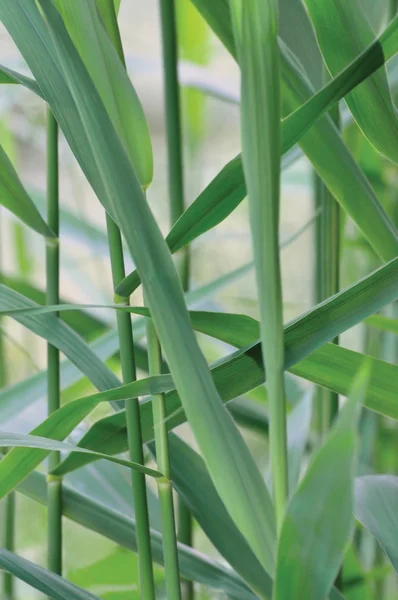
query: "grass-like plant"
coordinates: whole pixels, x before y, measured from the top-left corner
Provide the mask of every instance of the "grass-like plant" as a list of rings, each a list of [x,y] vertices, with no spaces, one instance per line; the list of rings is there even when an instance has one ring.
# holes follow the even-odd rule
[[[168,169],[168,186],[159,200],[167,203],[171,229],[165,239],[149,206],[145,192],[151,187],[156,158],[144,110],[128,73],[119,26],[117,0],[0,0],[0,18],[31,71],[31,77],[0,66],[0,83],[22,85],[38,96],[47,113],[47,213],[45,217],[1,145],[0,203],[46,244],[46,290],[0,272],[0,317],[10,317],[47,342],[47,369],[11,385],[7,380],[7,355],[0,343],[0,415],[10,413],[16,421],[23,409],[46,395],[48,414],[29,432],[1,430],[0,493],[4,508],[1,521],[0,569],[4,570],[3,597],[16,600],[15,577],[54,599],[118,598],[116,576],[123,587],[125,571],[118,557],[112,592],[90,591],[63,571],[63,516],[138,555],[137,590],[119,591],[123,598],[189,600],[224,596],[238,600],[388,598],[398,568],[396,503],[398,478],[385,460],[393,445],[389,436],[398,417],[397,315],[398,283],[398,235],[394,170],[398,161],[398,121],[393,99],[398,81],[387,62],[398,52],[398,19],[394,1],[381,16],[366,0],[192,0],[191,8],[177,18],[183,0],[160,0]],[[184,195],[183,113],[178,75],[179,38],[189,55],[195,56],[195,45],[188,43],[197,19],[217,36],[240,68],[240,115],[242,152],[225,166],[186,209]],[[314,265],[314,307],[285,326],[281,268],[283,245],[279,238],[281,171],[304,153],[314,172],[315,217],[304,229],[315,224]],[[60,298],[60,227],[66,219],[76,228],[86,228],[100,239],[110,264],[114,294],[105,305],[69,304]],[[202,287],[190,290],[190,244],[228,217],[248,195],[253,262]],[[75,219],[59,205],[58,139],[62,135],[106,214],[106,234]],[[48,568],[21,558],[15,545],[15,496],[22,494],[48,507]],[[248,315],[190,309],[241,276],[254,267],[259,322]],[[200,123],[200,97],[210,89],[198,82],[190,109],[191,160],[199,143],[195,115]],[[337,344],[340,335],[362,322],[368,331],[362,353]],[[223,343],[227,355],[210,365],[197,332]],[[205,534],[223,560],[197,552],[193,532]],[[257,431],[268,443],[256,461],[245,430]],[[110,308],[115,314],[116,328],[89,312],[91,308]],[[187,422],[198,452],[172,431]],[[94,408],[106,404],[113,410],[101,418],[86,420]],[[131,306],[130,296],[141,284],[145,306]],[[310,383],[304,395],[290,389],[297,377]],[[346,286],[342,277],[345,261],[356,270]],[[232,101],[222,88],[209,91],[225,101]],[[132,472],[129,482],[119,474],[121,468]],[[39,467],[48,457],[46,475]],[[98,586],[104,582],[100,564]],[[127,273],[128,259],[136,268]],[[86,380],[96,389],[87,392]]]

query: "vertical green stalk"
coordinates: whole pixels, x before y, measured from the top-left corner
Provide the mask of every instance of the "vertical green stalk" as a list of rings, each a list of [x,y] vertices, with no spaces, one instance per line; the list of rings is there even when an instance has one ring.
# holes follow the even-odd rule
[[[46,251],[46,280],[47,284],[46,297],[47,305],[59,304],[59,245],[58,241],[59,229],[59,186],[58,163],[58,125],[51,111],[47,108],[47,219],[50,229],[56,234],[57,238],[47,240]],[[62,574],[62,483],[60,479],[48,475],[48,566],[50,570],[60,575]],[[48,343],[47,348],[47,389],[48,415],[60,408],[60,386],[59,353],[58,349]],[[54,452],[49,456],[48,463],[49,472],[56,468],[60,461],[60,452]]]
[[[183,150],[182,140],[180,94],[178,79],[178,47],[175,0],[160,0],[161,25],[165,104],[168,169],[168,191],[171,227],[175,223],[184,211]],[[182,499],[178,497],[178,540],[191,547],[193,539],[193,521],[189,510]],[[189,257],[189,250],[188,246],[181,250],[178,257],[180,278],[184,291],[188,291],[190,270]],[[183,585],[184,600],[192,600],[194,593],[193,581],[185,581]]]
[[[157,481],[162,523],[164,561],[166,582],[167,596],[170,600],[181,600],[181,594],[175,522],[168,440],[168,432],[166,424],[165,394],[160,394],[153,397],[152,404],[156,453],[158,468],[165,477]],[[148,319],[147,330],[148,358],[150,375],[156,375],[161,373],[161,356],[160,345],[152,321]]]
[[[321,210],[320,216],[317,221],[319,229],[318,248],[320,265],[319,282],[319,296],[316,300],[320,302],[339,292],[340,266],[340,207],[338,203],[323,183],[319,181],[318,193]],[[320,393],[320,408],[321,418],[320,427],[321,437],[326,436],[329,429],[339,410],[339,398],[337,393],[322,389]],[[329,113],[335,124],[339,128],[339,108],[337,104]],[[332,341],[338,345],[338,337]]]
[[[321,215],[323,204],[323,196],[324,184],[317,173],[313,170],[312,175],[312,185],[314,205],[314,211],[318,216],[315,223],[314,248],[314,281],[313,292],[315,304],[321,303],[322,297],[322,262],[321,258],[322,238]],[[321,441],[323,436],[324,411],[323,398],[323,390],[319,387],[315,388],[313,400],[312,415],[313,427],[317,435],[318,441]]]
[[[140,592],[142,600],[155,600],[155,588],[153,570],[152,552],[150,540],[150,528],[145,477],[142,473],[131,470],[133,496],[136,519],[136,531],[139,568]],[[123,383],[128,383],[136,380],[136,370],[134,350],[134,341],[130,314],[120,311],[116,313]],[[130,460],[144,465],[144,455],[138,397],[126,403],[126,417]],[[106,215],[107,229],[113,284],[115,289],[125,275],[125,269],[122,240],[120,230],[108,214]],[[126,66],[122,43],[113,0],[101,0],[98,4],[106,29],[123,65]],[[115,296],[115,302],[127,305],[130,299]]]
[[[281,143],[280,120],[280,86],[279,55],[277,38],[278,26],[278,0],[231,0],[235,36],[241,69],[241,116],[243,165],[248,192],[250,220],[259,302],[261,341],[264,365],[267,373],[267,384],[269,395],[270,427],[270,454],[277,526],[279,531],[283,522],[288,492],[288,477],[286,427],[286,404],[284,384],[284,365],[283,302],[282,295],[279,244],[280,148]]]
[[[155,591],[153,574],[152,555],[150,540],[150,530],[146,489],[145,475],[131,470],[134,504],[136,519],[137,545],[139,561],[140,585],[141,597],[145,600],[155,600]],[[128,383],[136,380],[136,372],[134,352],[134,346],[131,317],[128,313],[117,311],[117,322],[123,382]],[[143,447],[138,399],[133,399],[126,403],[126,416],[130,460],[144,465]],[[112,219],[107,214],[107,230],[113,282],[115,288],[125,276],[125,271],[122,242],[119,229]],[[115,303],[128,304],[128,299],[115,296]]]
[[[171,226],[175,223],[184,211],[183,155],[181,125],[180,94],[178,82],[178,50],[175,7],[175,0],[160,0],[162,39],[162,48],[164,83],[166,127],[168,162],[168,184],[170,208]],[[188,287],[189,271],[189,264],[187,248],[181,250],[181,264],[179,271],[184,289]]]

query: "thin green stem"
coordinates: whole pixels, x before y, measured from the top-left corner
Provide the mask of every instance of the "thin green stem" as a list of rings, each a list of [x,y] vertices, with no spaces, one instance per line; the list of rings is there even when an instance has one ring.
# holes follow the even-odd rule
[[[316,286],[316,301],[321,302],[339,291],[340,267],[340,205],[318,177],[315,184],[316,188],[316,200],[317,208],[322,208],[317,222],[316,243],[317,249]],[[316,417],[317,430],[321,439],[326,436],[339,410],[339,398],[337,393],[322,389],[318,391],[318,406],[315,413]],[[329,114],[337,126],[339,126],[339,109],[337,105]],[[338,337],[332,342],[338,344]]]
[[[171,600],[181,600],[181,593],[175,521],[168,441],[168,432],[166,424],[165,394],[160,394],[153,397],[152,402],[155,442],[158,467],[165,477],[157,481],[162,523],[163,545],[167,597]],[[149,372],[151,376],[162,373],[162,362],[160,346],[152,321],[148,319],[147,330]]]
[[[145,476],[141,473],[131,470],[133,495],[136,520],[137,546],[138,551],[141,597],[145,600],[155,600],[155,590],[153,573],[152,554],[150,539],[150,529]],[[117,322],[123,382],[128,383],[136,380],[136,372],[134,352],[134,344],[131,320],[131,315],[121,311],[117,311]],[[133,399],[126,403],[126,417],[130,460],[144,465],[144,458],[139,406],[138,399]],[[119,229],[112,219],[107,214],[107,228],[113,283],[115,288],[125,276],[122,241]],[[114,301],[127,304],[129,300],[116,297]]]
[[[140,592],[143,600],[155,600],[155,588],[153,572],[152,550],[150,540],[150,528],[145,475],[131,470],[133,496],[136,519],[136,529],[140,585]],[[134,349],[134,341],[130,314],[117,310],[117,324],[123,382],[127,384],[136,380],[136,369]],[[129,453],[130,460],[140,464],[145,464],[138,397],[126,403],[126,417]],[[125,276],[125,269],[122,240],[120,230],[108,214],[106,216],[108,241],[114,290]],[[123,65],[126,66],[123,48],[113,0],[101,2],[101,13],[109,36],[116,50]],[[115,296],[115,303],[128,304],[128,299]]]
[[[175,223],[184,211],[183,153],[181,119],[180,92],[178,80],[178,41],[174,0],[160,0],[162,39],[162,47],[165,99],[166,130],[168,157],[168,189],[171,226]],[[193,520],[189,510],[183,501],[179,496],[178,501],[178,540],[187,545],[192,546],[193,536]],[[188,291],[190,272],[189,247],[187,246],[177,255],[179,273],[184,291]],[[192,600],[194,596],[193,582],[186,580],[183,584],[183,596],[185,600]]]
[[[168,163],[168,183],[171,226],[177,221],[184,211],[183,153],[181,124],[180,91],[178,81],[178,46],[175,9],[175,0],[160,0],[161,27],[162,33],[162,48],[164,83],[166,128]],[[189,263],[188,250],[185,248],[180,251],[180,261],[179,271],[184,289],[188,287],[189,273]]]
[[[59,185],[58,162],[58,125],[50,109],[47,109],[47,219],[49,227],[58,237],[59,233]],[[48,566],[50,570],[58,574],[62,575],[62,487],[61,480],[49,476],[48,483]],[[60,383],[59,350],[48,343],[47,348],[47,397],[48,415],[60,408]],[[46,280],[47,284],[46,295],[47,305],[59,304],[59,249],[58,240],[49,239],[46,246]],[[60,452],[52,452],[48,460],[48,467],[50,473],[60,463]]]

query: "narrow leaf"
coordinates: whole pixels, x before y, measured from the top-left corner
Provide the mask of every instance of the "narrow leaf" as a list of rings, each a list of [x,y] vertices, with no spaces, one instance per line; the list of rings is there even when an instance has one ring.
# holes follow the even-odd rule
[[[14,576],[51,598],[55,600],[100,600],[99,598],[77,586],[56,574],[41,567],[5,549],[0,549],[0,568],[10,573]]]
[[[390,475],[369,475],[358,477],[355,482],[355,507],[354,512],[356,519],[373,534],[384,550],[395,570],[398,574],[398,548],[397,544],[398,528],[398,520],[396,510],[398,499],[398,477]]]
[[[369,378],[369,368],[365,367],[358,375],[348,401],[342,410],[335,426],[321,449],[316,453],[288,507],[279,540],[274,592],[274,600],[292,600],[302,596],[309,600],[318,600],[327,596],[333,584],[353,530],[353,485],[356,468],[358,443],[357,428],[361,405],[365,396]]]
[[[49,228],[41,216],[38,210],[23,186],[11,162],[1,145],[0,146],[0,203],[18,217],[22,221],[35,231],[48,238],[55,238],[54,234]]]
[[[330,73],[334,75],[357,57],[358,53],[370,44],[374,36],[372,28],[366,16],[359,6],[357,0],[348,4],[343,0],[304,0],[315,29],[319,45]],[[369,140],[381,153],[394,162],[398,163],[398,119],[390,94],[385,67],[381,67],[357,88],[347,95],[345,100],[354,118],[364,134]]]

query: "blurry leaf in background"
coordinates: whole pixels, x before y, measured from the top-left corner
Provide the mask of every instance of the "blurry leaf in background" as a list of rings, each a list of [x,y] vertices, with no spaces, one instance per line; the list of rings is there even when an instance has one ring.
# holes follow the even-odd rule
[[[179,53],[180,59],[186,60],[192,63],[202,65],[208,64],[211,50],[210,45],[210,30],[207,24],[190,0],[177,0],[176,4],[177,12],[177,18]],[[182,93],[185,121],[184,131],[186,131],[191,154],[195,155],[197,148],[205,134],[206,99],[199,91],[192,89],[182,89]]]
[[[364,13],[359,9],[359,0],[352,0],[348,3],[344,0],[304,0],[316,32],[317,38],[319,44],[329,71],[334,76],[357,56],[359,51],[363,50],[372,42],[374,35],[372,28]],[[395,108],[392,103],[385,67],[382,67],[354,90],[348,94],[345,98],[354,118],[363,132],[377,149],[394,163],[398,163],[398,118]]]
[[[98,595],[104,600],[140,600],[140,595],[138,585],[138,557],[125,549],[118,548],[105,558],[88,566],[69,572],[68,577],[74,583]],[[155,568],[155,584],[160,584],[164,581],[161,568]]]
[[[279,540],[275,583],[274,600],[295,600],[300,597],[310,600],[319,600],[328,594],[336,577],[353,530],[354,479],[356,470],[359,441],[357,430],[361,406],[365,397],[369,381],[369,365],[365,365],[356,377],[349,399],[341,411],[334,426],[324,444],[315,454],[287,509]]]
[[[398,574],[398,547],[397,543],[398,535],[398,518],[397,514],[398,496],[398,477],[390,475],[365,475],[367,476],[358,477],[355,482],[355,508],[354,513],[359,522],[371,531],[384,550],[395,570]]]

